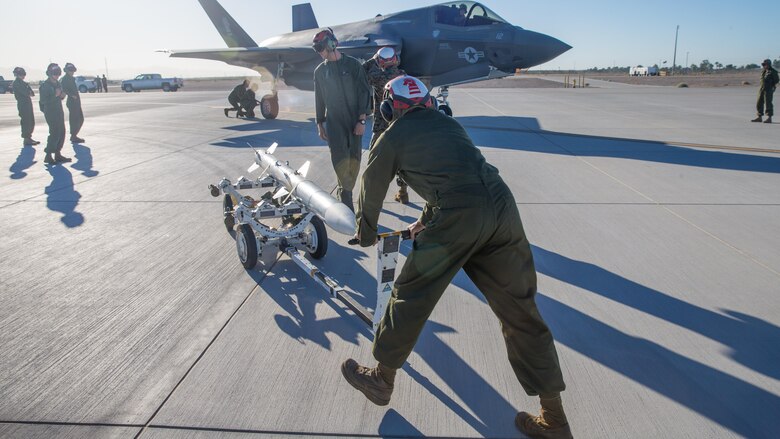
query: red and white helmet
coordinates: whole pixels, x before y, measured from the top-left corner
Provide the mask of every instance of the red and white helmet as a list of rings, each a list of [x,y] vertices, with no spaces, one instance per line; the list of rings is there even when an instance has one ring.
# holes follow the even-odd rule
[[[426,86],[417,78],[408,75],[404,75],[393,79],[386,84],[384,90],[384,99],[380,107],[380,111],[382,115],[388,122],[400,118],[410,110],[414,108],[435,108],[435,100],[430,94]]]
[[[399,58],[395,50],[391,47],[381,47],[377,52],[374,57],[376,59],[377,63],[380,68],[385,69],[389,67],[395,66],[399,64]]]

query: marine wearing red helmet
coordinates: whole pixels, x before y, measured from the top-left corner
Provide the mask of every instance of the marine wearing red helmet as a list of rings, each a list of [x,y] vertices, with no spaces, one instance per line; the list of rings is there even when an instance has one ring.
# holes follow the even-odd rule
[[[400,118],[410,110],[414,108],[435,108],[436,104],[435,100],[430,94],[426,86],[418,79],[409,75],[405,75],[396,78],[388,82],[385,87],[384,98],[380,108],[383,118],[389,122]]]

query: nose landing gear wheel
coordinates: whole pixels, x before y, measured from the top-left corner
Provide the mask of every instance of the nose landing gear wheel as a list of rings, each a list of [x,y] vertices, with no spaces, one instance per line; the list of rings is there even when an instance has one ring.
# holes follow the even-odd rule
[[[278,97],[274,95],[264,95],[260,103],[260,108],[262,116],[266,119],[274,119],[278,116],[279,108]]]

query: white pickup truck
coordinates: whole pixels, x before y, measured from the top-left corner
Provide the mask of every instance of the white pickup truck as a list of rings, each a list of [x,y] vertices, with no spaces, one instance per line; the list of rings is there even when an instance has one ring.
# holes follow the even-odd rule
[[[180,78],[164,78],[159,74],[139,74],[135,79],[122,81],[121,88],[127,92],[139,92],[143,90],[161,89],[166,92],[171,91],[175,92],[181,87],[183,87],[183,80]]]

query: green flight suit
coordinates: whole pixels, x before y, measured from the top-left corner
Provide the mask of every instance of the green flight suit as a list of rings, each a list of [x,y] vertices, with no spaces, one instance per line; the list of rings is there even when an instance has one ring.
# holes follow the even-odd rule
[[[75,77],[70,74],[66,73],[61,80],[62,89],[67,95],[66,105],[69,111],[69,122],[71,139],[76,138],[83,124],[84,119],[79,92],[76,83]]]
[[[318,124],[324,122],[332,161],[338,182],[337,196],[344,204],[353,210],[352,193],[359,173],[362,150],[362,136],[354,135],[354,129],[361,116],[370,114],[371,90],[360,62],[356,59],[342,53],[338,61],[323,61],[314,71],[316,120]]]
[[[56,91],[61,89],[60,83],[49,78],[40,87],[39,92],[40,108],[44,113],[45,119],[49,127],[49,134],[45,151],[48,154],[60,155],[65,139],[65,131],[64,112],[62,106],[62,98],[55,95]]]
[[[766,116],[773,117],[773,94],[778,84],[778,71],[769,66],[769,69],[762,71],[758,98],[757,103],[757,113],[759,117],[764,115],[764,110],[766,107]]]
[[[373,116],[372,135],[370,145],[372,148],[378,138],[387,128],[389,124],[382,116],[380,110],[380,106],[383,99],[385,85],[392,79],[405,74],[405,72],[396,66],[390,67],[386,69],[382,69],[375,58],[371,58],[363,63],[363,67],[366,72],[368,82],[372,89],[373,101]]]
[[[389,182],[399,173],[412,189],[427,201],[420,220],[427,227],[417,235],[411,251],[395,283],[389,303],[374,340],[373,355],[380,363],[391,368],[400,368],[411,352],[425,323],[437,302],[457,272],[462,268],[484,295],[489,305],[500,321],[510,363],[519,382],[529,395],[556,394],[565,388],[552,335],[538,311],[535,301],[536,273],[529,243],[526,238],[515,200],[495,168],[486,162],[461,125],[451,118],[431,109],[414,110],[391,124],[369,152],[369,162],[363,175],[357,219],[360,244],[365,247],[373,245],[377,236],[378,220]]]
[[[14,94],[17,104],[18,113],[20,117],[21,131],[21,137],[24,139],[30,139],[34,130],[35,122],[32,102],[31,98],[35,96],[34,92],[28,83],[18,77],[13,81],[13,88]]]

